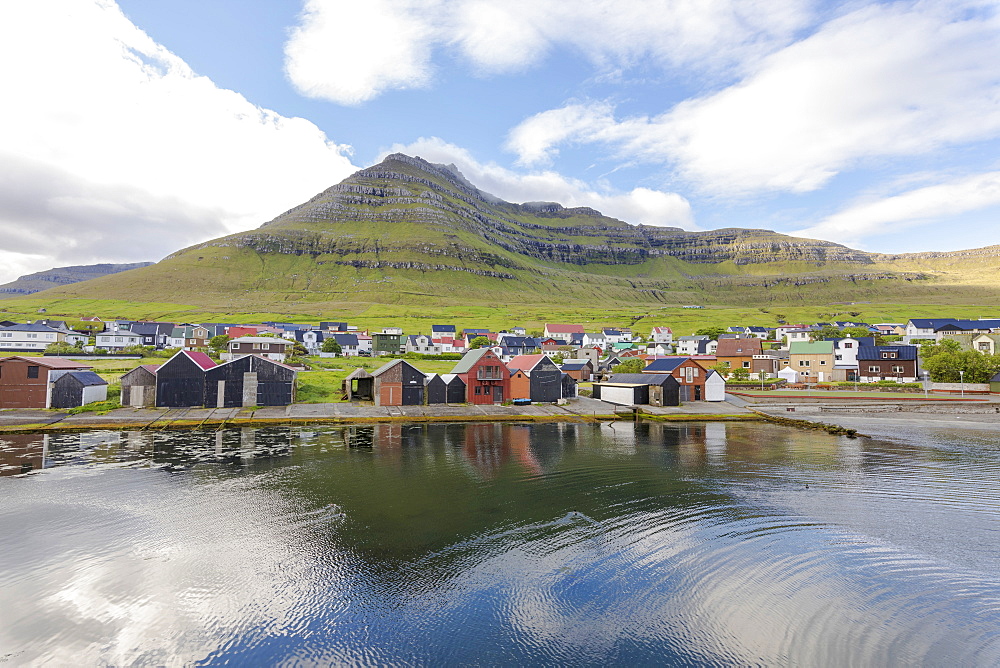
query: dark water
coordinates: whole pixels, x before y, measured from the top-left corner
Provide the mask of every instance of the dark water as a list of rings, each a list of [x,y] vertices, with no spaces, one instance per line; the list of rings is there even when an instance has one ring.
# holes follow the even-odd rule
[[[183,665],[474,664],[906,665],[1000,665],[1000,438],[993,432],[913,429],[855,440],[763,424],[446,425],[144,433],[0,436],[0,600],[0,665]]]

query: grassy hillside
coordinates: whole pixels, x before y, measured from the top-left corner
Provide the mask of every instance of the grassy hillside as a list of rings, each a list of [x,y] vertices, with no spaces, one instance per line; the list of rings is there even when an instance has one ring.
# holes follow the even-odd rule
[[[2,304],[12,313],[27,315],[45,307],[50,315],[89,315],[223,321],[347,319],[377,326],[386,320],[422,323],[444,318],[477,324],[539,323],[559,319],[621,325],[638,318],[668,317],[680,322],[704,322],[723,311],[733,311],[744,324],[775,324],[774,312],[805,320],[829,317],[820,314],[859,311],[869,320],[898,320],[914,312],[909,306],[945,307],[945,313],[976,312],[1000,299],[998,247],[958,253],[877,256],[823,241],[793,238],[765,230],[733,229],[694,233],[672,228],[635,227],[588,209],[565,209],[554,203],[512,204],[477,190],[451,169],[395,154],[254,230],[220,238],[177,252],[156,265],[57,288]],[[852,302],[880,304],[878,308],[836,306]],[[685,303],[709,306],[703,311],[680,310]]]

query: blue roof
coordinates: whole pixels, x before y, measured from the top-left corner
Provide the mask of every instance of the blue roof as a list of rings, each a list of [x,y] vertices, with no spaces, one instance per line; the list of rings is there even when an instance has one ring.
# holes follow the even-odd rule
[[[888,346],[871,346],[861,345],[858,350],[857,359],[866,361],[881,360],[883,352],[896,352],[896,357],[892,359],[904,360],[917,360],[919,347],[910,345]]]
[[[344,346],[358,346],[358,340],[357,335],[353,334],[332,334],[333,337],[339,345]]]
[[[654,372],[663,373],[667,373],[671,372],[688,360],[688,358],[682,357],[677,357],[673,358],[658,359],[651,362],[643,369],[643,373]]]
[[[454,325],[431,325],[431,332],[446,332],[455,333],[456,329]]]

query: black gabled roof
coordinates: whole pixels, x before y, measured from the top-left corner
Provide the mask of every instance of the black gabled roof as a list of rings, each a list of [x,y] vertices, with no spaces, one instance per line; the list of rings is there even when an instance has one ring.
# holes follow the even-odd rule
[[[614,383],[655,385],[676,384],[677,380],[668,374],[641,374],[620,373],[618,374],[612,374],[606,382]]]

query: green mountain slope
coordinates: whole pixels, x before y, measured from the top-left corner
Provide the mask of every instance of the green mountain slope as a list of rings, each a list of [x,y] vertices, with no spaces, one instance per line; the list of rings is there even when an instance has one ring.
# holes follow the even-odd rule
[[[149,267],[48,290],[32,297],[48,299],[94,299],[185,304],[216,313],[258,312],[323,314],[367,304],[431,305],[558,304],[718,304],[819,303],[878,300],[912,303],[981,303],[1000,297],[994,276],[1000,265],[998,247],[955,253],[932,253],[894,256],[871,254],[826,241],[795,238],[765,230],[740,229],[688,232],[675,228],[634,226],[585,208],[566,209],[555,203],[509,204],[475,188],[451,166],[436,165],[397,153],[334,186],[258,228],[186,248]]]

